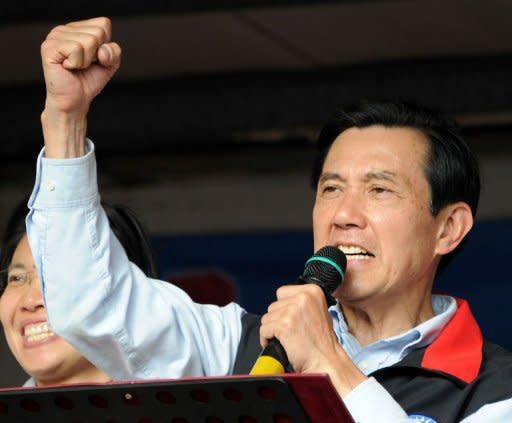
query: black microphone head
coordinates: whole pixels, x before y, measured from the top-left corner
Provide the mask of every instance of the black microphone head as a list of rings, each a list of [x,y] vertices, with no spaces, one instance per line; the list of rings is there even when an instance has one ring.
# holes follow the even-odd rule
[[[331,294],[336,290],[343,280],[347,264],[347,260],[345,254],[339,249],[333,246],[325,246],[317,251],[306,263],[305,269],[301,278],[306,282],[315,283],[319,285],[323,288],[325,292]]]

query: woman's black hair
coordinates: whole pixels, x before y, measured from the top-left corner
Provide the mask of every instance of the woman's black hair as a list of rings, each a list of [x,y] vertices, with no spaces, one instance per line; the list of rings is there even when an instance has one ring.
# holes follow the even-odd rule
[[[0,249],[0,269],[2,272],[0,275],[0,296],[4,292],[7,280],[7,273],[6,271],[11,262],[13,256],[18,244],[26,233],[25,218],[28,212],[27,203],[28,199],[26,198],[15,207],[7,221],[5,230],[2,237]]]
[[[149,238],[142,224],[133,211],[129,208],[123,205],[101,202],[108,218],[111,229],[122,245],[130,261],[137,265],[146,275],[152,278],[157,278],[158,274],[156,262]],[[27,214],[29,210],[27,206],[28,199],[26,198],[17,205],[11,214],[7,222],[6,228],[2,237],[0,249],[0,270],[6,270],[10,264],[15,251],[20,241],[26,233],[25,220]],[[6,272],[2,272],[0,280],[0,296],[3,292],[6,285]]]

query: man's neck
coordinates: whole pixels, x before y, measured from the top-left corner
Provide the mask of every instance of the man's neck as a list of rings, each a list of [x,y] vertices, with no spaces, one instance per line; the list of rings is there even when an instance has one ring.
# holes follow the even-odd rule
[[[367,302],[363,304],[350,304],[342,303],[342,310],[350,332],[359,342],[363,346],[369,345],[379,340],[393,337],[402,334],[415,327],[434,316],[432,305],[431,293],[417,300],[402,297],[393,299],[392,301],[380,300],[378,307],[373,306]]]

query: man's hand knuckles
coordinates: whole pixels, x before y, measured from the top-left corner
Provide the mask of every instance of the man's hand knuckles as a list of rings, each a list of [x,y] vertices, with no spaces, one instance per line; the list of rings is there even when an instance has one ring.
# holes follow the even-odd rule
[[[105,30],[106,33],[110,33],[111,31],[112,24],[110,18],[106,17],[99,17],[94,19],[94,24],[99,27],[100,27]]]
[[[58,25],[51,30],[47,36],[47,38],[51,37],[52,38],[62,38],[69,30],[67,26],[65,25]]]

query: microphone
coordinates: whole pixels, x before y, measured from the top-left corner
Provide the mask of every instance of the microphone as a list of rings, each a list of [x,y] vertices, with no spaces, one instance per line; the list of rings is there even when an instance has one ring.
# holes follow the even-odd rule
[[[316,252],[311,258],[306,261],[304,272],[296,281],[300,284],[313,283],[319,286],[323,291],[329,306],[334,305],[336,303],[331,294],[340,285],[344,278],[347,262],[345,254],[338,248],[331,246],[325,246]],[[250,372],[251,375],[271,374],[284,373],[289,361],[285,350],[277,338],[272,338],[259,356]]]

